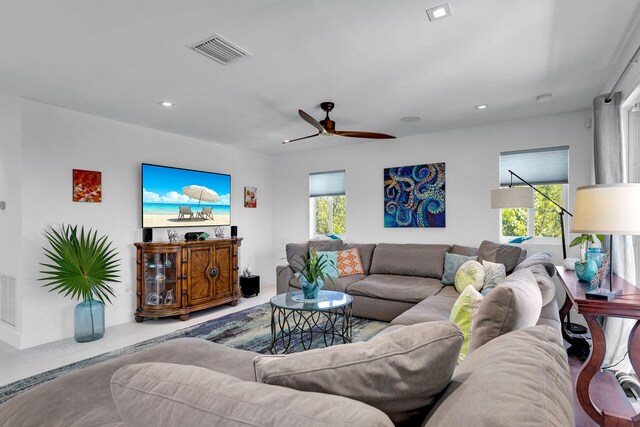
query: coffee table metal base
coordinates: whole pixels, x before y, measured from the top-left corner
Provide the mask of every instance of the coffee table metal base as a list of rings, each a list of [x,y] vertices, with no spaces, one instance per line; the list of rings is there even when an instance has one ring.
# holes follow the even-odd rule
[[[282,347],[281,353],[287,353],[292,343],[292,337],[299,335],[304,350],[310,349],[315,337],[322,336],[325,346],[333,345],[336,339],[341,339],[343,343],[352,342],[352,326],[351,303],[342,307],[328,310],[303,310],[278,307],[272,304],[271,328],[272,338],[269,350],[272,354],[278,354],[278,346]]]

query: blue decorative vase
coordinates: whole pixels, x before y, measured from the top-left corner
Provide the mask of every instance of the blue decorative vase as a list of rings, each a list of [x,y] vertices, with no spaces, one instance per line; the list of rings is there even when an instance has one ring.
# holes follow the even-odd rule
[[[316,281],[311,283],[302,275],[299,278],[299,282],[301,286],[303,293],[305,299],[313,299],[317,298],[319,290],[324,286],[324,282],[320,279],[316,279]]]
[[[589,282],[594,278],[596,274],[598,269],[597,265],[595,261],[591,259],[587,259],[587,261],[583,263],[581,262],[575,262],[575,269],[576,275],[580,281]]]
[[[74,337],[77,342],[90,342],[102,338],[105,330],[104,303],[100,301],[91,298],[76,305],[74,312]]]
[[[598,269],[602,266],[602,262],[605,254],[603,253],[601,248],[589,248],[585,258],[588,260],[593,260],[596,264]]]

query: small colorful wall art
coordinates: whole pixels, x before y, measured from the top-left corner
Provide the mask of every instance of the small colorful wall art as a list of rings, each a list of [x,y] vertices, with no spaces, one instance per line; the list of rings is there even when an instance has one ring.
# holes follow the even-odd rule
[[[428,164],[388,168],[384,169],[384,224],[385,228],[394,227],[445,227],[445,163]]]
[[[101,172],[97,171],[93,171],[73,169],[73,202],[102,202],[102,197]]]
[[[245,208],[256,208],[257,206],[257,188],[253,187],[245,187],[245,205],[244,203]]]

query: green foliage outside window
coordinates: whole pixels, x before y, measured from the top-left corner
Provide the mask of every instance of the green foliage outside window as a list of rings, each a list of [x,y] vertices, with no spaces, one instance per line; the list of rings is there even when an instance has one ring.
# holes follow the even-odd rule
[[[346,198],[343,194],[342,196],[320,197],[315,197],[315,207],[316,229],[316,234],[336,234],[341,235],[346,233]],[[330,223],[329,208],[332,204],[332,227],[330,227]]]
[[[558,216],[558,208],[552,203],[536,192],[534,192],[534,214],[533,235],[540,237],[561,237],[561,231]],[[511,208],[507,209],[502,209],[502,236],[525,236],[530,235],[528,228],[528,213],[526,208]],[[560,205],[562,205],[562,184],[537,185],[536,188]]]

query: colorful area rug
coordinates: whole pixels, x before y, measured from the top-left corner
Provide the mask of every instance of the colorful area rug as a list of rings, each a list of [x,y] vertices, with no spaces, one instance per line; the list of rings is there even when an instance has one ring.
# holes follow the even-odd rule
[[[271,340],[270,318],[271,314],[270,303],[261,305],[183,329],[120,349],[109,352],[48,371],[0,387],[0,403],[13,397],[40,384],[51,380],[63,375],[91,365],[146,349],[166,341],[184,337],[200,338],[232,347],[269,355],[269,348]],[[388,323],[353,317],[353,341],[365,341],[387,327]],[[304,350],[298,338],[293,340],[288,352],[294,352]],[[323,346],[323,340],[314,340],[313,348]]]

